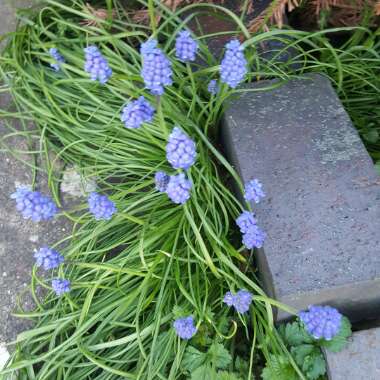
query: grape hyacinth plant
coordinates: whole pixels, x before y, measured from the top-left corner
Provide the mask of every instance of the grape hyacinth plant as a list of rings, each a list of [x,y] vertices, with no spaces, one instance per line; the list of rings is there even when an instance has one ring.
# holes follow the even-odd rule
[[[226,50],[224,57],[221,63],[220,68],[221,81],[226,84],[232,88],[236,88],[240,82],[242,82],[247,72],[247,61],[244,55],[242,46],[238,40],[233,40],[225,45]]]
[[[245,233],[248,232],[251,227],[256,225],[257,223],[253,213],[249,211],[244,210],[239,216],[236,220],[236,223],[240,229],[241,233]]]
[[[60,253],[53,249],[45,246],[45,247],[40,248],[39,250],[34,253],[34,257],[36,260],[36,265],[39,267],[43,267],[43,269],[48,270],[53,269],[59,266],[64,260],[64,258]]]
[[[239,228],[242,234],[242,242],[246,248],[250,249],[257,248],[262,248],[266,235],[257,225],[257,221],[255,218],[253,213],[245,210],[240,215],[235,221]]]
[[[303,311],[299,313],[299,319],[303,322],[305,327],[309,334],[313,336],[316,339],[321,339],[330,340],[334,338],[339,332],[341,327],[342,321],[342,314],[336,309],[330,306],[313,306],[309,306],[308,311]]]
[[[184,173],[179,173],[179,174],[171,176],[167,185],[166,192],[168,196],[174,203],[179,204],[184,204],[190,197],[190,193],[192,186],[191,181],[187,179]]]
[[[232,292],[228,291],[225,295],[223,301],[225,303],[230,307],[234,307],[236,311],[242,314],[248,312],[253,299],[253,295],[249,292],[247,290],[241,289],[243,290],[240,290],[234,294]]]
[[[70,292],[71,288],[71,284],[69,280],[60,278],[56,278],[58,279],[53,279],[51,283],[53,290],[56,294],[57,296],[61,296],[65,293],[66,293]]]
[[[265,194],[262,188],[262,184],[256,179],[254,179],[245,184],[245,192],[244,197],[246,201],[254,201],[255,203],[259,203],[261,199],[261,198],[265,197]]]
[[[143,62],[142,65],[141,75],[144,81],[146,88],[150,90],[153,95],[162,95],[164,92],[164,87],[172,85],[172,72],[171,63],[162,51],[162,50],[157,47],[157,40],[151,39],[140,45],[141,46],[140,50]]]
[[[208,84],[207,88],[209,93],[213,95],[216,95],[218,93],[219,89],[219,87],[217,81],[214,79],[208,83]]]
[[[16,188],[16,192],[11,195],[11,199],[15,199],[16,203],[16,207],[18,211],[22,214],[25,219],[30,219],[35,222],[46,221],[50,220],[58,213],[58,208],[50,197],[44,195],[37,191],[33,191],[27,186],[20,186]]]
[[[182,339],[187,340],[191,339],[196,333],[197,329],[194,323],[194,319],[193,316],[187,316],[189,317],[185,317],[176,319],[173,325],[177,335]]]
[[[175,42],[176,56],[180,61],[184,62],[188,62],[196,60],[196,55],[198,48],[198,44],[191,36],[190,32],[186,30],[179,32]]]
[[[50,48],[49,51],[51,57],[56,61],[50,64],[50,65],[54,70],[58,72],[60,70],[61,64],[65,62],[65,60],[61,54],[59,53],[57,48]]]
[[[147,123],[152,121],[155,111],[155,110],[147,100],[141,95],[137,100],[132,101],[123,108],[121,116],[121,120],[124,124],[126,128],[133,129],[140,128],[143,123]]]
[[[170,179],[170,176],[166,173],[162,171],[159,171],[155,173],[155,188],[160,192],[165,192],[167,191],[167,187]]]
[[[96,220],[109,220],[112,216],[117,210],[114,203],[105,195],[103,195],[93,192],[89,195],[88,200],[89,210],[94,216]]]
[[[247,249],[260,248],[263,246],[266,236],[265,232],[264,232],[256,225],[252,225],[242,236],[242,242],[245,246]]]
[[[174,169],[182,169],[186,170],[190,168],[194,163],[196,159],[196,146],[194,141],[184,132],[178,127],[174,127],[169,137],[169,139],[166,148],[166,156],[168,161]]]
[[[109,66],[107,61],[95,45],[91,45],[84,49],[86,61],[85,60],[84,70],[89,73],[92,81],[98,80],[101,84],[105,84],[109,79],[112,75],[112,70]]]

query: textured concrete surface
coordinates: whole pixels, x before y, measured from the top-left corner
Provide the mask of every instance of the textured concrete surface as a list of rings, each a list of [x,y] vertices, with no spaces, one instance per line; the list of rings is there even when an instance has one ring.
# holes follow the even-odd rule
[[[0,347],[2,342],[8,342],[14,338],[20,330],[24,329],[28,324],[23,320],[18,319],[12,316],[12,312],[17,308],[18,302],[27,309],[31,307],[31,300],[27,297],[23,297],[22,294],[29,284],[31,269],[34,262],[33,255],[33,250],[45,244],[53,243],[67,232],[68,224],[62,218],[50,223],[42,223],[36,224],[25,220],[15,211],[14,201],[9,198],[10,194],[15,191],[15,184],[31,184],[31,170],[2,149],[0,153]],[[0,33],[3,34],[14,29],[15,25],[15,9],[19,7],[29,7],[34,1],[0,0]],[[26,142],[20,138],[2,140],[13,149],[22,151],[27,149]],[[0,108],[8,107],[10,103],[9,97],[5,94],[0,95]],[[46,193],[46,182],[43,177],[38,176],[38,188]],[[0,120],[0,138],[4,138],[8,132],[3,120]],[[22,159],[27,160],[31,158],[21,154]]]
[[[348,346],[342,351],[338,353],[325,352],[325,355],[327,363],[329,380],[346,380],[350,379],[355,380],[380,380],[380,328],[377,328],[354,333]]]
[[[268,235],[264,247],[257,255],[259,268],[267,291],[279,300],[298,309],[303,309],[314,303],[329,303],[339,308],[354,320],[377,316],[380,308],[380,179],[357,133],[328,80],[321,76],[310,76],[304,79],[293,80],[274,90],[246,93],[231,104],[225,114],[223,136],[227,153],[244,181],[257,178],[263,182],[267,197],[255,208],[259,222]],[[253,87],[271,85],[273,81],[249,85]],[[280,311],[278,316],[279,320],[288,316]]]

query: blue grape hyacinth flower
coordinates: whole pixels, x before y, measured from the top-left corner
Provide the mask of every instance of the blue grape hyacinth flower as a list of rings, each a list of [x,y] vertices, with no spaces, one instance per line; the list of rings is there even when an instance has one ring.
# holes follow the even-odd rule
[[[221,63],[220,68],[221,81],[228,85],[232,88],[236,88],[239,83],[243,80],[247,72],[247,61],[245,57],[243,52],[243,48],[239,41],[235,39],[226,44],[226,51]]]
[[[105,84],[109,79],[112,75],[112,70],[109,66],[107,61],[95,45],[91,45],[84,49],[86,61],[85,60],[84,70],[90,74],[91,80],[95,81],[98,80],[101,84]]]
[[[164,92],[164,87],[172,85],[172,80],[171,78],[172,74],[171,63],[162,51],[162,50],[157,47],[157,42],[155,39],[151,39],[140,45],[141,46],[140,50],[143,62],[142,65],[141,75],[147,88],[155,95],[162,95]]]
[[[69,280],[65,279],[57,278],[58,279],[53,279],[51,283],[53,289],[57,296],[61,296],[65,293],[68,293],[71,289],[71,285]]]
[[[53,269],[59,266],[64,260],[64,258],[60,253],[53,249],[45,246],[45,247],[40,248],[39,250],[34,253],[34,257],[36,260],[36,265],[39,267],[43,266],[43,269],[48,270]]]
[[[265,194],[262,188],[262,184],[256,179],[254,179],[245,184],[245,192],[244,196],[246,201],[254,201],[255,203],[259,203],[261,199],[261,198],[265,197]]]
[[[30,219],[36,222],[42,221],[46,221],[51,220],[55,216],[58,211],[58,208],[50,197],[44,195],[37,191],[33,191],[27,186],[20,186],[16,188],[16,192],[11,195],[11,199],[15,199],[16,203],[16,207],[18,211],[22,214],[25,219]]]
[[[239,228],[242,233],[246,233],[249,229],[251,226],[255,226],[257,223],[253,213],[249,211],[244,210],[240,215],[235,221]]]
[[[94,216],[96,220],[109,220],[112,216],[117,210],[114,203],[106,195],[102,195],[92,191],[88,198],[89,210]]]
[[[55,71],[59,71],[60,69],[61,64],[65,62],[65,61],[62,55],[58,52],[57,48],[51,48],[50,47],[49,52],[51,56],[55,61],[55,62],[50,64],[50,65]]]
[[[179,204],[184,204],[190,197],[190,193],[192,186],[191,181],[186,178],[184,173],[179,173],[179,174],[171,176],[167,185],[166,192],[168,196],[174,203]]]
[[[208,87],[207,88],[209,93],[213,95],[216,95],[218,93],[219,89],[219,87],[216,80],[212,80],[208,83]]]
[[[147,100],[141,95],[137,100],[132,101],[125,106],[122,111],[121,119],[124,123],[125,127],[132,129],[140,128],[143,123],[151,122],[154,116],[155,110]]]
[[[185,30],[178,33],[175,44],[176,56],[180,61],[184,62],[188,62],[196,60],[196,55],[198,48],[198,44],[191,36],[190,31]]]
[[[265,232],[264,232],[256,225],[252,225],[242,236],[242,242],[245,246],[247,249],[260,248],[263,246],[266,236]]]
[[[169,137],[168,142],[166,148],[166,156],[168,161],[174,169],[183,169],[187,170],[194,164],[196,157],[196,145],[194,141],[184,132],[178,127],[174,127]]]
[[[342,324],[342,314],[336,309],[330,306],[313,306],[309,306],[308,311],[303,311],[299,313],[299,319],[303,322],[307,332],[311,335],[316,339],[321,339],[330,340],[334,338],[339,332]]]
[[[170,178],[170,176],[166,173],[162,171],[159,171],[155,173],[155,189],[161,192],[166,192],[167,188]]]
[[[242,314],[248,312],[253,299],[253,295],[249,292],[247,290],[241,289],[243,290],[239,290],[236,294],[231,293],[230,291],[225,294],[223,301],[225,303],[229,306],[233,306],[237,312],[238,312]]]
[[[177,335],[181,338],[187,340],[191,339],[196,333],[197,331],[196,327],[194,323],[194,319],[191,315],[187,317],[181,318],[176,319],[173,325]]]

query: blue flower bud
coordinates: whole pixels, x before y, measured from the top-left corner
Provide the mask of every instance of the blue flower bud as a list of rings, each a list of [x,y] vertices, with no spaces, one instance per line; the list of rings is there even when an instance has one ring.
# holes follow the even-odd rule
[[[226,44],[226,49],[225,54],[220,66],[220,73],[222,82],[228,84],[231,88],[235,88],[244,78],[247,72],[247,61],[243,53],[243,48],[238,40],[233,40]]]
[[[155,175],[155,189],[161,192],[166,192],[167,188],[170,178],[170,176],[166,173],[162,171],[158,171]]]
[[[266,235],[257,225],[253,225],[249,227],[249,229],[243,234],[242,238],[242,242],[245,246],[247,249],[260,248],[263,246]]]
[[[157,47],[157,40],[151,39],[141,45],[140,51],[142,56],[142,62],[143,60],[141,75],[147,88],[155,95],[162,95],[164,92],[164,87],[172,84],[172,80],[171,78],[172,74],[171,63],[162,51],[162,50]]]
[[[61,54],[60,54],[56,48],[51,48],[50,47],[49,52],[51,56],[55,61],[55,62],[50,64],[50,65],[55,71],[59,71],[61,63],[64,63],[65,61]]]
[[[227,304],[229,307],[233,306],[237,312],[241,313],[245,313],[248,312],[253,299],[253,295],[249,292],[245,290],[239,290],[235,295],[231,292],[227,292],[224,297],[223,302]]]
[[[262,184],[256,179],[254,179],[250,181],[245,185],[245,192],[244,196],[247,201],[254,201],[255,203],[259,203],[260,199],[266,196],[262,188]]]
[[[88,201],[90,211],[94,216],[96,220],[109,220],[112,216],[117,210],[113,202],[105,195],[101,195],[93,191],[89,196]]]
[[[183,169],[187,170],[194,164],[196,157],[196,146],[194,141],[185,133],[178,127],[174,127],[169,137],[168,143],[166,147],[166,156],[169,163],[176,169]]]
[[[48,247],[41,247],[36,253],[35,251],[34,257],[36,260],[36,265],[39,267],[43,266],[42,267],[46,270],[48,270],[53,269],[57,267],[64,261],[64,257],[58,252]]]
[[[191,339],[196,333],[197,331],[196,327],[194,324],[194,318],[191,316],[190,316],[182,318],[176,319],[173,325],[175,329],[177,335],[181,338],[187,340]]]
[[[216,79],[212,80],[208,83],[208,87],[207,88],[210,94],[215,95],[218,93],[219,89],[219,87],[216,80],[214,80]]]
[[[37,191],[32,191],[29,187],[25,186],[21,186],[16,188],[16,192],[11,195],[11,198],[15,199],[16,203],[16,207],[21,213],[25,219],[30,219],[36,222],[43,221],[51,220],[55,215],[58,211],[58,208],[50,197],[44,195]]]
[[[124,123],[126,128],[138,128],[144,123],[151,122],[155,111],[148,101],[142,96],[136,100],[132,101],[125,106],[122,111],[121,119]]]
[[[168,184],[166,190],[168,196],[174,203],[179,204],[184,204],[190,197],[190,193],[192,186],[191,180],[186,179],[184,172],[179,174],[171,176]]]
[[[92,45],[84,49],[86,61],[85,60],[84,70],[90,74],[91,80],[95,81],[98,80],[101,84],[105,84],[112,75],[112,70],[109,66],[107,61],[96,46]]]
[[[299,318],[304,324],[307,331],[311,335],[316,339],[321,339],[330,340],[334,338],[339,332],[342,324],[342,316],[337,309],[329,306],[315,306],[311,305],[313,306],[309,306],[309,311],[304,311],[299,313]]]
[[[195,60],[198,48],[198,44],[191,36],[190,31],[185,30],[178,33],[175,44],[176,53],[176,57],[183,62],[187,62]]]
[[[58,278],[59,279],[53,279],[51,284],[53,289],[57,296],[60,296],[70,291],[71,290],[71,286],[70,281],[66,279],[62,279]]]

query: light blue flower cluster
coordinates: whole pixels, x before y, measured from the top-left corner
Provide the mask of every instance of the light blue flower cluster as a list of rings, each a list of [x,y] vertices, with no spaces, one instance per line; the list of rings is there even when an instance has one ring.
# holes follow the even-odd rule
[[[53,289],[57,296],[61,296],[65,293],[69,292],[71,289],[71,284],[69,280],[60,278],[56,278],[58,279],[53,279],[51,283]]]
[[[240,229],[242,236],[242,241],[246,248],[250,249],[257,248],[262,248],[266,235],[257,225],[257,222],[255,218],[253,213],[248,211],[243,211],[241,215],[236,219],[236,223]]]
[[[29,187],[25,186],[21,186],[16,188],[16,192],[11,195],[11,198],[15,199],[16,203],[16,207],[21,213],[25,219],[30,219],[36,222],[42,221],[46,221],[50,220],[55,216],[58,211],[58,208],[50,197],[44,195],[37,191],[32,191]]]
[[[208,87],[207,88],[210,94],[215,95],[218,93],[219,89],[219,87],[216,80],[214,79],[208,83]]]
[[[89,195],[88,200],[89,210],[94,216],[96,220],[109,220],[112,216],[117,210],[114,203],[105,195],[103,195],[93,192]]]
[[[262,188],[262,184],[256,179],[254,179],[245,184],[245,192],[244,196],[246,201],[254,201],[255,203],[259,203],[260,199],[266,196]]]
[[[225,54],[220,66],[220,73],[222,82],[228,84],[231,88],[235,88],[244,78],[247,72],[247,61],[244,55],[242,46],[238,40],[233,40],[226,44],[226,49]]]
[[[65,61],[62,55],[58,52],[57,48],[51,48],[50,47],[49,52],[51,56],[55,61],[55,62],[50,64],[50,65],[55,71],[59,71],[60,69],[61,64],[65,62]]]
[[[185,30],[178,33],[175,44],[176,56],[179,60],[183,62],[187,62],[194,61],[196,57],[196,55],[198,48],[198,44],[191,36],[190,31]]]
[[[237,312],[241,313],[242,314],[248,312],[253,299],[253,295],[249,292],[246,290],[241,289],[243,290],[239,290],[236,294],[231,293],[230,291],[226,293],[224,298],[223,301],[225,303],[229,306],[233,306]]]
[[[109,66],[107,61],[95,45],[91,45],[84,49],[86,61],[85,60],[84,70],[90,74],[91,80],[95,81],[98,80],[101,84],[105,84],[112,75],[112,70]]]
[[[64,261],[64,257],[58,252],[55,250],[45,246],[45,247],[40,248],[36,253],[35,251],[34,257],[36,260],[36,265],[39,267],[43,266],[43,269],[48,270],[53,269],[57,267]]]
[[[192,186],[191,181],[187,179],[184,173],[178,173],[180,174],[170,176],[169,181],[167,185],[166,192],[168,196],[174,203],[179,204],[184,204],[190,197],[190,193]]]
[[[152,121],[155,111],[155,110],[147,100],[141,95],[137,100],[132,101],[125,106],[122,111],[121,119],[124,123],[126,128],[135,129],[140,127],[143,123],[147,123]]]
[[[174,169],[182,169],[186,170],[190,168],[194,163],[196,158],[196,146],[194,141],[185,133],[178,127],[174,127],[169,137],[169,139],[166,148],[166,156],[168,161]]]
[[[187,316],[189,317],[185,317],[176,319],[173,325],[178,336],[183,339],[188,340],[192,338],[196,333],[197,329],[194,323],[194,318],[191,316]]]
[[[162,171],[159,171],[155,173],[155,189],[161,192],[166,192],[167,188],[170,178],[170,176],[166,173]]]
[[[140,51],[142,56],[143,61],[141,75],[147,88],[155,95],[162,95],[164,92],[164,87],[172,84],[172,80],[171,78],[172,74],[171,63],[162,51],[162,50],[157,47],[157,41],[154,39],[150,39],[141,45]]]
[[[299,313],[299,318],[304,324],[307,331],[311,335],[316,339],[321,339],[330,340],[339,333],[342,323],[342,314],[340,314],[338,310],[330,306],[313,306],[313,305],[308,308],[309,311],[304,311]]]

